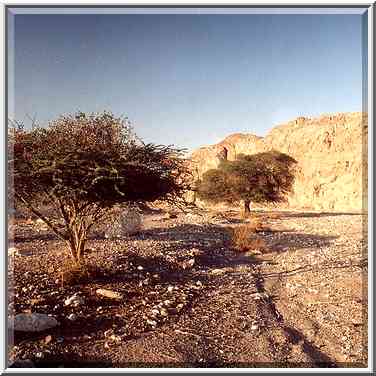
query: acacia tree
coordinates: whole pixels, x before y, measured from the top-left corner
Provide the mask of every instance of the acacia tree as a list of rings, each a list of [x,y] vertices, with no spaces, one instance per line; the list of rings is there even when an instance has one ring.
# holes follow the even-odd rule
[[[88,235],[94,224],[106,218],[116,204],[129,203],[141,203],[159,200],[164,200],[177,203],[186,190],[185,177],[188,172],[181,157],[183,151],[172,147],[143,143],[135,137],[126,118],[116,118],[110,113],[104,113],[87,115],[83,113],[61,117],[46,127],[33,127],[30,131],[18,126],[9,135],[9,170],[13,180],[12,192],[16,202],[21,203],[50,227],[55,234],[67,243],[70,255],[77,264],[81,262]],[[53,209],[53,215],[46,215],[41,209],[41,203]]]
[[[270,151],[251,155],[239,155],[235,161],[231,161],[225,160],[221,162],[218,168],[209,170],[204,174],[202,180],[198,181],[197,192],[198,196],[202,199],[216,203],[223,202],[232,203],[242,201],[244,213],[250,213],[250,202],[259,203],[277,203],[285,200],[285,195],[292,190],[294,178],[294,171],[293,166],[297,163],[293,158],[285,154],[275,151]]]

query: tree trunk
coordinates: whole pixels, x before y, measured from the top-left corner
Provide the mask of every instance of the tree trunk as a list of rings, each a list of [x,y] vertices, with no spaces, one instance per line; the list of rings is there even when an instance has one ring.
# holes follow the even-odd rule
[[[250,214],[250,200],[243,200],[243,214],[246,215]]]
[[[70,255],[73,260],[76,264],[80,264],[84,255],[84,250],[86,241],[86,237],[84,236],[79,237],[72,234],[71,238],[67,242],[69,247]]]

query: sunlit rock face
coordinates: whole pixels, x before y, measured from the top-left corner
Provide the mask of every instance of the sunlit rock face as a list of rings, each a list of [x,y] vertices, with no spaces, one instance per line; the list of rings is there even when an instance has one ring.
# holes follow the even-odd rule
[[[201,148],[193,152],[191,158],[194,176],[197,180],[209,169],[216,168],[223,159],[234,160],[238,154],[254,154],[273,149],[288,154],[297,160],[298,164],[293,191],[287,198],[287,202],[279,206],[283,208],[347,211],[359,211],[366,208],[367,186],[367,166],[368,118],[366,113],[341,113],[321,116],[317,118],[300,117],[285,124],[279,125],[273,128],[266,137],[260,137],[250,134],[232,134],[218,144]]]

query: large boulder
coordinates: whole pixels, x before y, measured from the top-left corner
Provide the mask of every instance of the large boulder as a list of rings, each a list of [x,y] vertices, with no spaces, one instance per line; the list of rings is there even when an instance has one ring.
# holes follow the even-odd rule
[[[132,208],[119,209],[115,211],[111,219],[106,223],[105,234],[105,238],[119,238],[124,237],[138,233],[142,228],[142,217],[138,209],[130,207]]]
[[[9,328],[16,331],[29,332],[38,332],[53,328],[59,324],[57,320],[53,317],[46,314],[34,313],[19,313],[14,318],[9,320]]]

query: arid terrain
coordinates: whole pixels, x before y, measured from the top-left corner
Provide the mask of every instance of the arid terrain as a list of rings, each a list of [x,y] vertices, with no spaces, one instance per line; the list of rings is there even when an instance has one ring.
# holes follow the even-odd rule
[[[366,215],[351,213],[287,211],[256,212],[264,227],[258,234],[267,245],[261,250],[244,253],[235,252],[231,245],[228,228],[242,225],[243,221],[236,212],[216,213],[201,209],[191,213],[178,213],[175,218],[162,210],[151,210],[143,214],[143,228],[138,234],[113,240],[107,239],[98,231],[90,238],[86,260],[98,270],[97,274],[83,283],[77,284],[63,280],[61,272],[66,264],[65,245],[36,221],[16,220],[11,229],[15,236],[10,246],[17,248],[8,257],[9,279],[9,317],[23,312],[48,314],[57,319],[59,325],[41,332],[10,331],[9,356],[14,367],[30,366],[41,367],[365,367],[367,363],[367,260]],[[103,297],[97,289],[107,289],[121,294],[116,299]]]

